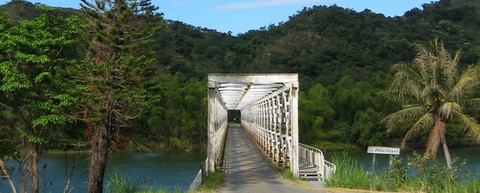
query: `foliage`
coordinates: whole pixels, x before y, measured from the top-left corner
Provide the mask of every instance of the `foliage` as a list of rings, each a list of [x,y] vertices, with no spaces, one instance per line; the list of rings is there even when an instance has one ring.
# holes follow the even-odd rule
[[[119,134],[131,139],[158,141],[165,144],[169,144],[170,139],[175,137],[190,144],[202,146],[206,144],[204,104],[200,103],[192,105],[191,101],[199,101],[206,97],[202,84],[206,84],[206,74],[214,72],[234,73],[265,72],[290,72],[299,73],[301,90],[300,102],[300,138],[303,143],[314,145],[323,149],[323,145],[349,147],[384,144],[401,135],[386,135],[384,125],[379,124],[379,117],[387,115],[401,108],[401,104],[377,93],[387,88],[392,79],[391,74],[387,73],[393,64],[411,61],[416,57],[416,45],[437,38],[441,39],[447,48],[454,50],[462,50],[462,60],[458,62],[459,71],[464,71],[468,65],[478,63],[480,58],[480,41],[478,35],[480,19],[478,2],[470,0],[442,0],[423,5],[422,9],[414,8],[400,17],[389,17],[366,10],[360,12],[336,6],[314,6],[300,10],[285,22],[270,25],[235,36],[209,29],[189,25],[179,21],[168,20],[163,23],[151,22],[160,26],[167,26],[152,41],[154,53],[151,58],[156,70],[147,70],[154,75],[147,81],[141,81],[144,87],[148,87],[148,103],[140,105],[143,110],[133,123],[129,121]],[[0,6],[0,13],[4,9],[15,22],[25,19],[31,19],[38,14],[32,10],[32,4],[24,1],[16,1]],[[448,141],[452,146],[473,144],[473,140],[463,138],[460,124],[449,123]],[[422,146],[424,138],[420,135],[411,138],[412,145]],[[474,109],[466,109],[470,115],[478,120],[480,113]],[[88,127],[84,124],[77,124],[78,129],[73,129],[65,132],[81,131]],[[84,12],[58,8],[60,16],[70,11],[80,13]],[[80,49],[87,52],[85,44],[77,44]],[[122,141],[117,141],[115,148],[122,148]],[[196,113],[178,113],[186,109]],[[76,133],[68,138],[79,138]],[[143,93],[132,90],[129,94]],[[173,97],[176,101],[170,98],[173,93],[179,95]],[[78,92],[84,92],[86,88],[78,89]],[[190,78],[201,83],[190,82]],[[185,89],[194,85],[196,89]],[[75,109],[81,113],[85,109]]]
[[[418,178],[422,179],[422,180],[426,185],[426,187],[431,187],[431,190],[427,190],[430,192],[437,190],[442,190],[458,182],[459,175],[465,176],[469,176],[471,175],[470,171],[464,170],[464,167],[468,161],[464,160],[457,164],[455,160],[452,163],[454,167],[449,170],[445,163],[441,163],[431,158],[422,156],[415,152],[414,152],[413,156],[409,158],[408,166],[414,170]]]
[[[414,152],[412,156],[408,158],[407,167],[402,168],[403,171],[408,170],[413,172],[413,174],[406,176],[397,186],[401,190],[429,192],[479,192],[478,186],[479,180],[473,177],[471,171],[465,168],[467,161],[465,160],[458,162],[455,158],[452,164],[453,166],[451,170],[446,164]]]
[[[41,15],[42,11],[37,9],[36,6],[45,6],[45,5],[38,3],[33,4],[33,3],[23,0],[11,0],[11,1],[1,6],[0,7],[0,13],[4,13],[6,14],[10,17],[13,22],[18,24],[21,20],[32,20]],[[66,18],[72,16],[77,11],[73,9],[69,8],[56,8],[56,13],[57,11],[58,16],[64,17]]]
[[[391,191],[424,192],[479,192],[478,184],[480,183],[478,179],[472,178],[469,170],[464,169],[466,161],[459,163],[454,162],[453,170],[449,169],[447,165],[414,152],[413,156],[408,158],[408,164],[404,165],[403,160],[394,156],[392,160],[391,181]],[[331,159],[337,167],[336,173],[329,179],[327,179],[326,184],[329,187],[338,187],[368,190],[370,182],[370,171],[365,171],[358,161],[344,153],[341,157],[335,156]],[[374,183],[374,189],[380,191],[386,191],[388,180],[388,167],[381,174],[375,174]],[[452,179],[452,175],[463,178],[462,180]]]
[[[181,193],[184,191],[178,190],[170,191],[165,189],[161,189],[159,190],[145,190],[137,191],[137,193]]]
[[[103,180],[108,153],[116,135],[121,128],[125,128],[133,118],[139,117],[143,110],[147,94],[143,83],[152,75],[154,60],[151,44],[153,39],[162,26],[160,22],[161,16],[153,12],[158,8],[151,5],[150,0],[126,1],[121,0],[117,1],[106,0],[90,2],[86,0],[82,0],[82,7],[85,13],[84,25],[83,29],[87,47],[86,61],[79,76],[83,78],[85,84],[78,87],[85,91],[82,97],[81,106],[84,112],[82,117],[87,126],[86,134],[91,138],[91,151],[89,170],[89,192],[103,192]]]
[[[76,62],[75,46],[78,34],[75,28],[75,19],[60,17],[54,9],[48,7],[40,6],[35,9],[38,9],[41,15],[32,20],[24,20],[14,27],[2,16],[0,28],[4,28],[0,34],[0,122],[3,123],[0,129],[3,135],[12,133],[1,141],[11,143],[2,151],[0,159],[11,156],[23,149],[25,153],[21,176],[22,180],[21,191],[39,192],[38,160],[46,145],[53,137],[52,133],[60,133],[62,128],[70,125],[74,121],[69,115],[76,100],[67,90],[72,86],[67,70]]]
[[[283,173],[283,177],[289,180],[293,180],[298,179],[293,175],[293,171],[288,167],[286,168],[285,168]]]
[[[364,170],[363,166],[359,165],[358,160],[355,159],[348,156],[345,151],[341,156],[334,155],[332,158],[332,163],[336,164],[336,172],[330,177],[332,178],[327,179],[325,183],[327,187],[338,187],[354,189],[362,189],[366,190],[369,189],[370,179],[370,175]]]
[[[201,190],[217,190],[221,187],[222,187],[224,179],[224,175],[222,173],[218,172],[212,172],[214,173],[209,173],[206,180],[203,184],[201,188]]]
[[[120,172],[113,172],[107,182],[107,188],[108,192],[115,193],[134,193],[139,191],[139,189],[138,184],[134,183],[133,183],[129,180],[124,178],[122,173]]]
[[[172,148],[190,149],[195,143],[196,149],[206,144],[206,124],[199,120],[207,120],[207,106],[205,87],[206,89],[206,81],[195,78],[188,78],[181,73],[171,74],[166,73],[158,76],[153,79],[148,91],[157,94],[152,94],[148,101],[148,106],[152,107],[146,110],[145,115],[141,119],[146,119],[148,125],[145,126],[148,132],[158,140],[163,140],[168,141]]]
[[[398,129],[398,125],[407,124],[411,126],[406,133],[401,145],[404,146],[407,140],[414,134],[424,134],[428,133],[428,140],[426,146],[426,156],[434,157],[440,144],[442,145],[448,166],[452,165],[446,139],[447,127],[447,123],[453,120],[457,121],[470,138],[480,141],[480,126],[477,120],[466,113],[463,109],[480,107],[479,96],[472,96],[473,91],[477,89],[480,84],[480,65],[470,66],[466,71],[461,74],[457,71],[457,65],[459,58],[458,51],[452,58],[440,42],[434,40],[431,45],[425,46],[419,46],[419,52],[412,64],[405,64],[401,63],[393,66],[392,68],[396,73],[393,81],[388,91],[386,92],[389,96],[398,101],[403,105],[402,109],[387,116],[384,121],[388,129],[387,132],[391,133]]]

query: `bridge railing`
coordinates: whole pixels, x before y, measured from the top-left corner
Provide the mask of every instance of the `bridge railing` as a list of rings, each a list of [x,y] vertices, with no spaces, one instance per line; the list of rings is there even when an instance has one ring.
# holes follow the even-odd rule
[[[241,119],[242,127],[255,143],[273,163],[276,167],[283,168],[289,166],[295,176],[299,176],[298,141],[298,113],[297,109],[298,103],[297,99],[298,93],[298,85],[294,84],[286,84],[277,90],[264,97],[241,111]]]
[[[334,174],[336,170],[336,166],[332,163],[326,160],[322,151],[314,147],[299,143],[299,153],[300,159],[317,169],[317,173],[320,174],[319,180],[324,182],[326,178],[327,179],[333,174]]]

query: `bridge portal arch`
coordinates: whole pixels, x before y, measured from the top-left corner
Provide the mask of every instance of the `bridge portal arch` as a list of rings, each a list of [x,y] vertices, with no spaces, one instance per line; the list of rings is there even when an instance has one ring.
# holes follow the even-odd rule
[[[284,73],[286,74],[208,74],[208,148],[206,168],[210,172],[214,172],[220,164],[223,147],[226,136],[229,110],[236,110],[240,111],[241,117],[241,126],[252,139],[255,144],[276,164],[281,167],[289,166],[295,176],[299,177],[299,153],[298,130],[298,93],[299,87],[298,74]]]

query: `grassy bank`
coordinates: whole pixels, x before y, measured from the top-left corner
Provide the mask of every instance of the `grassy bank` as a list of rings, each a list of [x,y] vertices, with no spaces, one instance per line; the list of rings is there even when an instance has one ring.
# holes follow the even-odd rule
[[[213,193],[218,191],[222,187],[224,178],[223,174],[219,172],[210,173],[206,180],[198,190],[190,190],[186,191],[180,190],[174,190],[162,189],[156,190],[144,189],[140,188],[139,184],[135,182],[132,182],[125,178],[123,176],[121,173],[117,172],[110,177],[107,182],[107,193],[184,193],[182,192],[191,193]]]
[[[480,180],[473,176],[471,172],[465,169],[466,161],[459,162],[455,162],[453,170],[448,170],[445,164],[422,156],[414,152],[413,156],[409,157],[406,166],[401,158],[393,158],[391,174],[390,191],[403,192],[440,192],[455,193],[459,192],[480,193]],[[326,181],[326,187],[343,188],[365,190],[369,190],[372,175],[371,171],[367,171],[359,164],[357,160],[348,156],[345,152],[343,155],[332,157],[332,162],[337,165],[337,170],[334,176]],[[388,171],[386,168],[383,172],[374,175],[373,188],[376,191],[387,191],[388,177]]]

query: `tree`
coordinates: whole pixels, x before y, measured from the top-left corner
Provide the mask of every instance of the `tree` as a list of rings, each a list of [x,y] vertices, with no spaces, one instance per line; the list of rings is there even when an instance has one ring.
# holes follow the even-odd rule
[[[86,91],[82,105],[84,111],[83,118],[87,125],[87,135],[91,135],[91,151],[89,169],[89,178],[88,193],[102,192],[107,156],[114,141],[114,136],[119,133],[119,129],[127,125],[127,121],[137,117],[141,114],[146,94],[142,84],[145,79],[154,72],[152,65],[155,61],[150,45],[154,36],[161,26],[160,15],[153,12],[158,8],[151,5],[150,0],[98,0],[91,2],[83,0],[81,5],[85,12],[85,34],[88,46],[87,51],[87,59],[84,70],[85,87]]]
[[[480,127],[477,121],[464,112],[469,108],[480,108],[480,98],[474,98],[472,94],[480,83],[479,79],[480,73],[480,65],[470,66],[461,74],[457,71],[457,66],[459,59],[459,51],[452,57],[438,40],[433,40],[429,46],[419,46],[418,53],[412,64],[404,64],[402,63],[394,65],[392,69],[396,72],[394,79],[387,92],[391,97],[399,102],[403,105],[403,109],[387,116],[384,120],[390,133],[404,123],[412,123],[411,127],[407,131],[402,142],[402,147],[413,134],[429,132],[428,140],[426,146],[425,156],[434,157],[440,144],[442,146],[448,168],[452,169],[452,161],[450,155],[446,138],[447,130],[447,123],[453,120],[460,122],[464,130],[469,133],[466,135],[480,142]]]
[[[76,54],[74,54],[77,34],[74,26],[75,20],[59,17],[54,9],[42,6],[36,8],[42,12],[40,16],[32,20],[21,21],[18,26],[5,27],[5,22],[1,22],[2,33],[0,34],[0,123],[4,123],[0,128],[0,132],[7,131],[11,133],[5,141],[13,143],[11,148],[21,148],[25,152],[21,167],[21,192],[39,192],[39,180],[38,165],[39,159],[52,134],[59,131],[58,129],[74,121],[68,115],[67,110],[76,100],[64,91],[69,88],[69,77],[65,70],[75,63]]]

